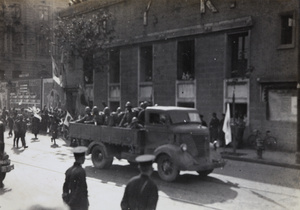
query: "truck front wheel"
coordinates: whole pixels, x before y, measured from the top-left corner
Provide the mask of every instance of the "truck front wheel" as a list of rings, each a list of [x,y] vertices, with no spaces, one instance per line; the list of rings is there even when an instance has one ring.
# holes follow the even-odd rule
[[[106,147],[104,146],[96,145],[92,150],[92,159],[93,165],[97,168],[101,169],[108,168],[112,165],[113,159],[113,157],[109,157],[107,151]]]
[[[169,155],[164,154],[159,156],[157,161],[158,173],[161,179],[166,181],[171,182],[175,180],[178,176],[179,175],[179,171],[177,166]]]

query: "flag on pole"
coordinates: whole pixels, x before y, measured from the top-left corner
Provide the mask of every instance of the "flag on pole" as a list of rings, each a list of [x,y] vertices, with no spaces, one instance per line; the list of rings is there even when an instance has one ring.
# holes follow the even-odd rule
[[[67,114],[64,120],[64,126],[65,124],[68,128],[69,126],[69,124],[72,119],[73,121],[73,119],[70,113],[68,111]]]
[[[54,81],[61,87],[63,86],[62,81],[62,76],[60,71],[52,55],[51,54],[52,64],[52,76]]]
[[[223,127],[222,129],[225,134],[225,144],[228,145],[231,141],[232,143],[232,135],[231,131],[230,118],[230,111],[229,102],[227,105],[227,108],[224,121]]]

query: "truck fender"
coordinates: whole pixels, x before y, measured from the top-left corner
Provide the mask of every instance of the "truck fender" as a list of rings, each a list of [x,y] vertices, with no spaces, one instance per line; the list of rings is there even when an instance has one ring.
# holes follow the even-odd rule
[[[174,145],[170,144],[166,144],[166,145],[159,146],[159,147],[155,149],[154,154],[156,158],[156,161],[160,154],[166,154],[170,156],[171,158],[175,160],[175,162],[178,162],[178,158],[177,158],[179,153],[181,153],[181,150],[179,146]]]
[[[155,159],[156,163],[158,159],[161,154],[166,154],[170,156],[177,165],[180,171],[181,170],[187,170],[188,168],[189,167],[194,164],[197,164],[197,161],[187,152],[183,152],[179,146],[175,145],[174,145],[169,144],[158,147],[154,152],[155,156],[156,156],[156,161]]]

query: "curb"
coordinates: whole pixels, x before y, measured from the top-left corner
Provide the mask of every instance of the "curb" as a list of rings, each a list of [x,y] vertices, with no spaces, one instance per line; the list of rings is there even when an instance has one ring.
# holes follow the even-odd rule
[[[222,158],[227,159],[239,161],[243,161],[247,162],[256,163],[262,164],[275,166],[287,168],[296,169],[300,170],[300,164],[295,164],[283,163],[275,162],[270,160],[260,159],[256,159],[250,158],[240,157],[229,155],[221,155]]]

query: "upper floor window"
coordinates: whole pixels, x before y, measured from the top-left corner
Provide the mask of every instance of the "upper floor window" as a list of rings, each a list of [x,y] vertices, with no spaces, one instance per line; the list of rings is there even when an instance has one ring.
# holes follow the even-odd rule
[[[281,15],[281,35],[280,44],[283,45],[288,45],[293,44],[293,42],[294,36],[293,38],[294,30],[294,17],[293,13],[289,13]]]
[[[120,81],[120,50],[118,49],[114,49],[110,51],[109,68],[109,82],[112,83],[119,83]]]
[[[47,6],[39,6],[38,10],[39,18],[40,22],[47,21],[49,21],[49,7]]]
[[[240,33],[232,34],[228,36],[229,40],[229,46],[231,58],[230,59],[230,77],[243,77],[245,74],[247,70],[249,57],[249,39],[248,32],[242,32],[244,33]]]
[[[195,78],[195,73],[194,69],[195,69],[194,65],[195,61],[195,45],[194,40],[189,40],[187,41],[180,41],[178,42],[177,55],[177,79],[180,80],[191,80]]]
[[[152,81],[152,68],[153,54],[153,50],[152,46],[146,46],[140,48],[140,80],[141,82],[145,82]]]

